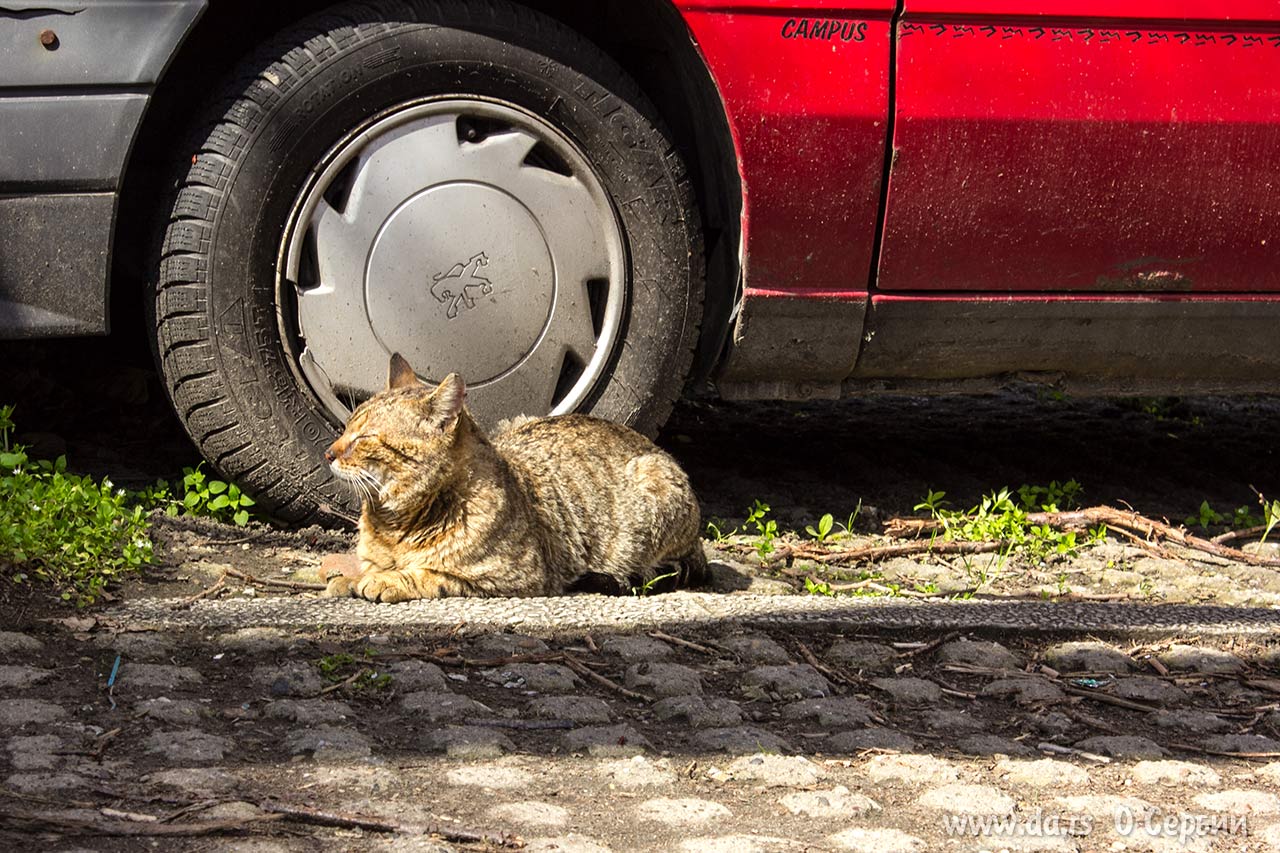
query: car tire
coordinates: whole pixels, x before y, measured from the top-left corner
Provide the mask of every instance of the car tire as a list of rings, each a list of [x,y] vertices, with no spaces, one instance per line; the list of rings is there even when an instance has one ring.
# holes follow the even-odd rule
[[[499,390],[530,363],[553,364],[552,343],[564,351],[551,403],[625,423],[652,436],[668,416],[691,367],[705,291],[700,222],[685,167],[651,104],[618,65],[584,38],[543,14],[496,2],[377,2],[339,7],[288,28],[241,64],[187,150],[158,264],[154,316],[160,369],[176,412],[202,453],[224,477],[242,484],[273,517],[298,523],[350,521],[357,506],[348,489],[335,482],[321,453],[340,430],[344,410],[371,392],[370,365],[385,365],[391,349],[420,349],[431,368],[414,365],[426,379],[439,379],[449,370],[495,376],[470,388],[490,422],[545,399],[547,368],[529,369],[530,395]],[[453,156],[439,155],[439,126],[453,120],[461,159],[482,152],[479,177],[441,178]],[[606,277],[537,287],[515,279],[539,276],[539,263],[554,277],[605,269]],[[461,244],[453,255],[428,256],[432,246],[458,243],[471,232],[484,232],[486,260]],[[332,237],[335,193],[351,193],[340,212],[359,225]],[[510,141],[533,147],[525,160],[505,162],[492,153]],[[353,295],[340,302],[316,282],[318,268]],[[562,304],[578,313],[563,323],[564,344],[551,337]],[[501,321],[516,325],[515,343],[485,333]],[[596,294],[585,309],[564,294]],[[424,156],[396,153],[411,138]],[[419,163],[435,164],[436,177],[416,175]],[[486,325],[456,332],[458,319]],[[535,236],[545,232],[546,258]],[[359,269],[364,278],[334,272]],[[387,198],[386,184],[404,197]]]

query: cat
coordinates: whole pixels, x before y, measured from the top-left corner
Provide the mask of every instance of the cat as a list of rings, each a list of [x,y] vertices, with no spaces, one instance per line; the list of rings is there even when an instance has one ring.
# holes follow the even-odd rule
[[[325,456],[335,474],[353,484],[363,499],[357,543],[358,571],[332,578],[323,595],[389,602],[450,596],[521,597],[592,591],[621,594],[635,588],[658,589],[703,585],[710,578],[700,539],[700,508],[687,476],[674,459],[638,433],[624,426],[580,414],[514,419],[489,439],[465,407],[465,384],[453,373],[434,388],[420,381],[404,358],[392,355],[387,388],[359,406]]]

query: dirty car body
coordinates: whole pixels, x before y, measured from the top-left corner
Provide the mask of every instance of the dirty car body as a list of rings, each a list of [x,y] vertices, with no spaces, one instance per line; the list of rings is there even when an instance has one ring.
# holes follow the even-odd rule
[[[681,388],[710,382],[723,397],[810,399],[876,391],[980,391],[1016,376],[1078,393],[1273,392],[1280,382],[1280,7],[1262,0],[643,0],[634,4],[531,0],[502,6],[516,20],[563,28],[636,85],[615,87],[688,166],[689,252],[698,281],[681,345],[690,358],[652,363]],[[420,293],[374,270],[382,244],[417,245],[416,232],[370,223],[368,242],[343,251],[369,260],[352,285],[366,305],[317,320],[327,304],[296,280],[331,194],[326,164],[370,161],[346,136],[283,191],[289,216],[262,214],[272,242],[260,254],[277,280],[275,312],[220,294],[216,272],[202,269],[208,243],[226,242],[214,213],[191,237],[175,207],[164,248],[155,250],[154,209],[181,183],[164,167],[205,156],[211,144],[179,142],[235,61],[327,7],[341,17],[348,7],[289,2],[247,24],[243,2],[160,1],[0,4],[0,335],[8,337],[104,334],[112,317],[143,316],[142,303],[175,284],[182,301],[160,301],[158,345],[177,412],[213,462],[232,477],[292,473],[268,506],[287,506],[308,489],[322,496],[282,514],[306,519],[341,499],[322,475],[324,449],[347,409],[376,388],[357,369],[342,381],[337,335],[354,325],[363,349],[420,333],[441,365],[473,373],[468,359],[484,361],[494,387],[533,361],[543,341],[581,354],[563,364],[548,354],[545,392],[490,394],[494,416],[584,409],[654,429],[670,404],[646,407],[645,391],[632,404],[608,403],[621,351],[644,342],[632,313],[647,239],[630,218],[636,201],[610,176],[610,147],[595,147],[555,106],[468,90],[465,76],[387,113],[345,119],[375,141],[458,120],[480,152],[489,133],[549,151],[540,184],[522,190],[527,162],[513,173],[489,166],[458,191],[447,174],[400,190],[386,210],[415,208],[419,230],[461,210],[465,233],[491,227],[490,214],[519,239],[490,239],[446,256],[424,238],[420,256],[395,261],[422,267]],[[466,205],[532,210],[528,234],[543,235],[561,178],[582,179],[574,201],[617,226],[568,241],[600,244],[583,262],[595,335],[578,340],[551,320],[514,331],[529,341],[490,363],[470,349],[477,330],[454,339],[499,301],[508,269],[565,270],[554,236],[523,237],[524,212],[468,215]],[[235,360],[275,351],[281,368],[259,365],[263,391],[231,380],[225,394],[185,398],[180,390]],[[263,458],[215,441],[232,423],[259,418],[290,458],[259,473]],[[167,317],[196,316],[204,369],[163,360],[184,344]],[[552,316],[570,299],[558,278],[543,290],[524,290],[512,311]],[[450,26],[502,46],[502,24],[468,19],[460,10]],[[525,46],[577,73],[558,36]],[[373,71],[401,60],[398,45],[350,67]],[[191,411],[227,406],[224,422],[201,426]],[[322,103],[344,79],[316,82],[312,100]],[[447,184],[449,207],[418,200]],[[340,255],[320,245],[320,277]]]

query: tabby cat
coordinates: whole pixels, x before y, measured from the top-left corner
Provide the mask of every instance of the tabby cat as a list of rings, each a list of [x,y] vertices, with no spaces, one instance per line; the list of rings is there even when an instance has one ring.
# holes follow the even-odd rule
[[[421,382],[398,353],[391,358],[388,387],[353,411],[343,434],[325,453],[334,473],[355,485],[363,500],[357,546],[359,571],[332,578],[324,594],[390,602],[446,596],[538,596],[582,590],[622,593],[633,587],[699,585],[707,580],[707,565],[701,545],[699,507],[686,475],[674,459],[630,428],[582,415],[520,419],[489,439],[467,412],[464,382],[454,373],[433,388]]]

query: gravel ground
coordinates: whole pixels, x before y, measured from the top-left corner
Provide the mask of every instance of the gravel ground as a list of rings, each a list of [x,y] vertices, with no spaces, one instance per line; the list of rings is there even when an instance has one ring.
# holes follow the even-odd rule
[[[0,843],[17,850],[143,850],[154,846],[148,831],[191,832],[162,840],[173,850],[496,850],[502,836],[519,836],[529,850],[779,851],[804,850],[1278,850],[1280,845],[1280,651],[1273,634],[1263,639],[1183,637],[1145,643],[1033,637],[1005,630],[999,643],[969,633],[903,629],[748,628],[728,620],[712,627],[643,632],[569,631],[551,639],[481,630],[275,628],[131,630],[130,624],[86,619],[0,633],[1,670]],[[312,823],[316,811],[339,816],[338,826]],[[470,831],[495,841],[457,841]]]

